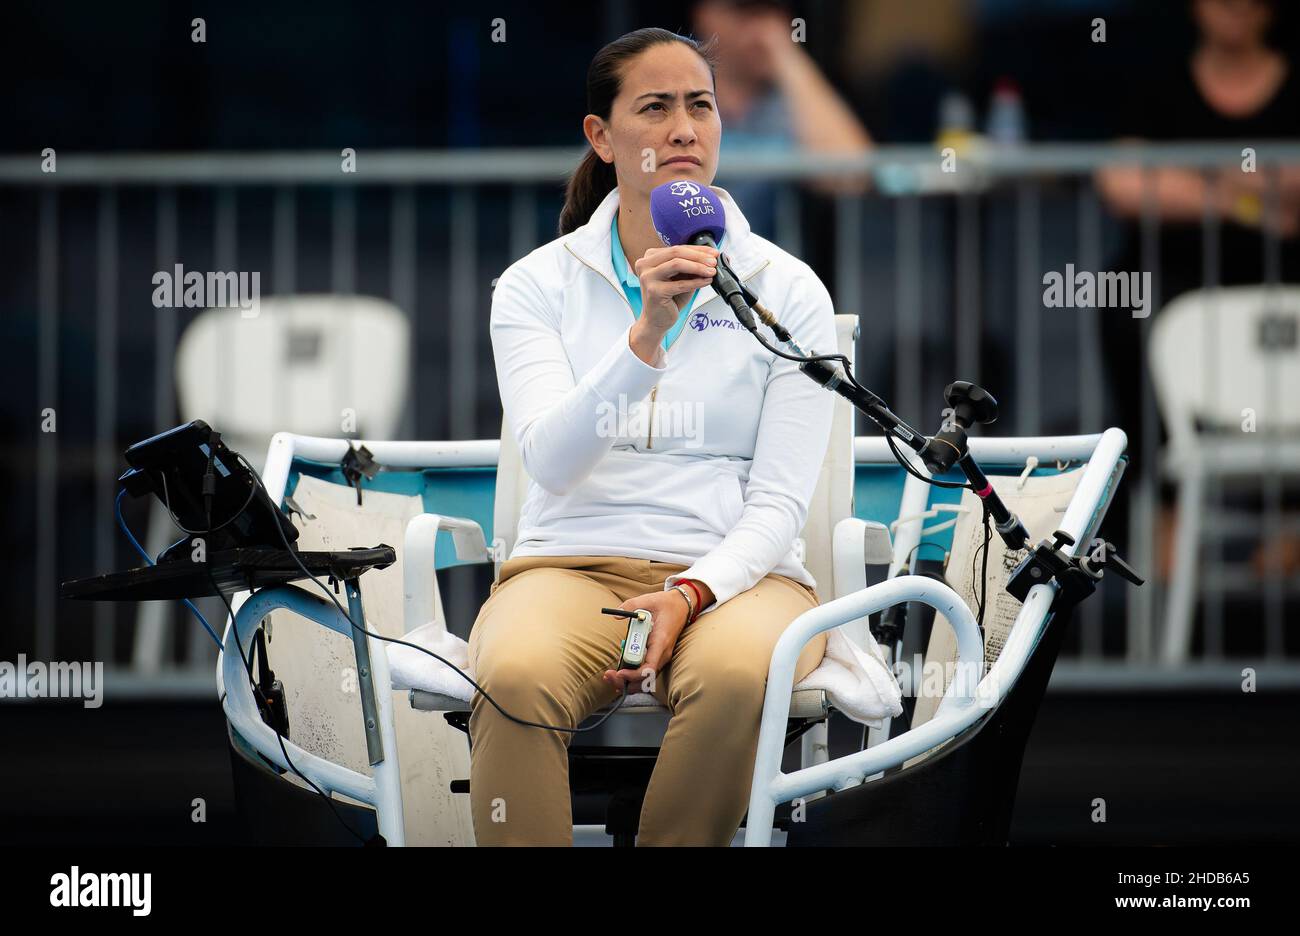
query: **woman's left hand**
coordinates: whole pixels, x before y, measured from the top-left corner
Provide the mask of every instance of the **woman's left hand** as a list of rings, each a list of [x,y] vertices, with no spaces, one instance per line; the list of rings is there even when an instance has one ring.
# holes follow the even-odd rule
[[[603,679],[621,692],[653,692],[655,678],[671,658],[677,640],[686,623],[688,608],[685,597],[677,590],[652,592],[629,599],[619,606],[622,611],[648,610],[653,618],[653,625],[648,640],[645,662],[637,669],[605,670]]]

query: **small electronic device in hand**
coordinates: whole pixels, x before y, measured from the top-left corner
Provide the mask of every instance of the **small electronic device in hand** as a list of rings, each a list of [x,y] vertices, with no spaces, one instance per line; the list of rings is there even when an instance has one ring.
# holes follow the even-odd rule
[[[622,644],[622,653],[619,668],[637,669],[645,662],[649,636],[653,627],[653,618],[648,610],[626,611],[619,609],[602,608],[602,613],[628,618],[628,632]]]

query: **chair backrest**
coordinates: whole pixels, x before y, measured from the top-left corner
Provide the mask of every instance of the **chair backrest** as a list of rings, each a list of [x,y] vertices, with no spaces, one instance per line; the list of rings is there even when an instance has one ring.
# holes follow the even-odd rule
[[[819,594],[824,602],[834,596],[832,574],[832,543],[834,527],[838,521],[853,514],[854,452],[854,409],[844,398],[836,396],[834,417],[830,442],[810,505],[808,517],[800,537],[805,566],[817,581]],[[494,504],[494,541],[497,571],[515,543],[520,511],[528,490],[529,481],[508,421],[503,419]],[[838,351],[853,361],[859,318],[855,315],[835,315]]]
[[[182,419],[202,418],[221,431],[231,448],[259,459],[277,430],[330,438],[343,434],[386,439],[395,436],[407,392],[409,324],[405,315],[393,304],[373,297],[323,294],[267,297],[261,300],[253,318],[237,308],[204,309],[182,334],[177,353],[176,370]],[[354,415],[354,426],[345,422],[346,411]]]
[[[808,516],[800,536],[803,546],[805,568],[814,576],[821,601],[828,601],[837,595],[833,578],[832,546],[835,526],[841,520],[854,515],[853,495],[855,470],[854,451],[855,410],[847,400],[836,393],[831,436],[817,485],[810,503]],[[858,332],[858,315],[836,315],[837,352],[847,356],[851,363],[855,362],[855,351]]]
[[[1206,428],[1242,430],[1248,418],[1260,429],[1294,430],[1300,427],[1300,288],[1247,286],[1189,292],[1172,301],[1152,323],[1149,355],[1158,402],[1173,444],[1193,443],[1198,423]]]

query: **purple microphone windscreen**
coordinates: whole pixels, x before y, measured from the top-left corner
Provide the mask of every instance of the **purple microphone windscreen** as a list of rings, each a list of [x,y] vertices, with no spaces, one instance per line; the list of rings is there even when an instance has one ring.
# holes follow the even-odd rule
[[[725,227],[724,209],[716,193],[707,186],[690,180],[679,180],[660,185],[651,192],[650,203],[652,222],[657,233],[666,246],[686,245],[697,235],[703,232],[710,233],[715,244],[721,240]]]

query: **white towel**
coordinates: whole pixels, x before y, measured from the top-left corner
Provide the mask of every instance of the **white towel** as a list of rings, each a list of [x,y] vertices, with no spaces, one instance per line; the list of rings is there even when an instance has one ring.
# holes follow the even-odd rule
[[[795,686],[795,690],[824,690],[833,706],[855,721],[875,727],[881,724],[884,717],[901,715],[901,688],[873,640],[866,652],[858,647],[840,625],[829,632],[825,654],[820,665]],[[396,690],[415,689],[444,695],[464,701],[472,698],[474,689],[465,679],[443,663],[410,647],[388,643],[387,649],[392,687]],[[406,635],[403,639],[438,654],[470,675],[467,643],[436,622],[431,621]],[[628,697],[623,706],[656,706],[660,704],[652,694],[638,693]]]
[[[822,662],[803,680],[794,686],[794,690],[817,689],[825,691],[832,705],[852,720],[874,727],[881,727],[885,718],[902,714],[902,690],[875,641],[868,635],[868,650],[863,650],[855,643],[841,624],[827,632],[827,644]]]
[[[444,663],[410,647],[386,642],[392,688],[396,690],[416,689],[448,696],[465,701],[472,698],[474,691],[473,686]],[[430,621],[402,637],[402,639],[440,655],[456,667],[472,676],[469,670],[468,645],[466,641],[450,633],[436,621]]]

